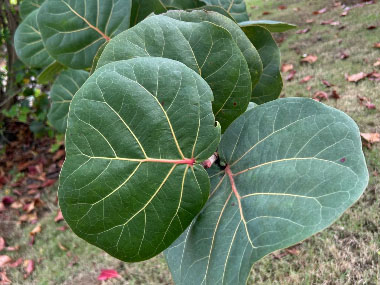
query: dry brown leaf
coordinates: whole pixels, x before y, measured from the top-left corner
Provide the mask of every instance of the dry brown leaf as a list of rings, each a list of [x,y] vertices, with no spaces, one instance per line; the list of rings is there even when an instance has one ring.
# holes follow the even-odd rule
[[[9,267],[13,267],[12,268],[20,266],[22,264],[23,260],[22,258],[18,258],[17,260],[12,263],[9,264]]]
[[[340,99],[340,95],[338,94],[336,90],[332,90],[332,92],[330,96],[331,97],[335,99]]]
[[[350,55],[345,52],[341,51],[340,54],[340,59],[344,59],[343,60],[349,57],[349,56]]]
[[[310,28],[306,28],[301,30],[296,31],[296,34],[304,34],[309,32],[310,30]]]
[[[287,6],[285,5],[279,5],[278,8],[279,10],[283,10],[287,9]]]
[[[377,28],[377,26],[373,25],[371,25],[367,27],[367,30],[372,30]]]
[[[300,83],[305,83],[312,79],[314,77],[312,76],[308,75],[310,76],[305,76],[305,77],[301,79]]]
[[[0,285],[7,285],[12,283],[10,279],[7,276],[5,271],[1,271],[0,274]]]
[[[380,58],[376,59],[378,60],[372,65],[375,67],[380,66]]]
[[[362,72],[355,74],[347,76],[349,75],[347,75],[345,76],[347,80],[347,81],[352,82],[357,82],[363,79],[367,76],[367,74],[363,72]]]
[[[326,12],[327,12],[327,8],[325,8],[327,7],[323,8],[317,11],[314,11],[313,14],[316,15],[322,14]]]
[[[319,91],[315,92],[312,98],[317,101],[328,100],[328,94],[326,92],[322,91]]]
[[[57,213],[57,215],[54,220],[56,222],[60,222],[58,221],[64,220],[61,210],[59,209]]]
[[[29,233],[31,235],[29,236],[34,236],[38,233],[40,233],[42,229],[40,224],[38,225]]]
[[[62,251],[66,251],[69,250],[65,247],[59,242],[58,241],[58,246]]]
[[[347,16],[349,11],[349,9],[348,9],[344,11],[343,11],[340,16],[343,17]]]
[[[380,48],[380,42],[376,43],[374,45],[375,48]]]
[[[30,259],[26,259],[28,260],[24,260],[23,266],[24,268],[24,272],[25,270],[26,274],[24,274],[24,278],[27,278],[34,270],[34,261]]]
[[[378,133],[360,133],[361,137],[371,144],[374,143],[380,142],[380,134]]]
[[[263,15],[267,15],[271,14],[271,12],[265,11],[261,14]]]
[[[296,73],[296,71],[295,70],[291,70],[287,76],[286,79],[286,81],[291,81],[294,77]]]
[[[314,55],[308,55],[304,57],[301,60],[301,62],[313,63],[317,61],[318,57]]]
[[[332,87],[333,85],[326,80],[322,80],[322,83],[327,87]]]
[[[5,255],[0,255],[0,267],[4,267],[4,266],[12,261],[12,260],[9,256]]]
[[[3,237],[0,237],[0,251],[2,251],[5,247],[5,241]]]
[[[307,19],[306,22],[308,24],[312,23],[316,20],[312,19]]]
[[[286,72],[291,71],[289,70],[293,70],[294,67],[293,64],[289,64],[285,63],[286,64],[282,64],[281,71],[285,73]]]

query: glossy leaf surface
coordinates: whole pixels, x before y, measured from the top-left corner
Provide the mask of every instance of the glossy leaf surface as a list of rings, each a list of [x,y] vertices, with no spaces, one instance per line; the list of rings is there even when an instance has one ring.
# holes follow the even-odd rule
[[[70,69],[62,72],[55,81],[51,89],[50,95],[52,103],[48,116],[49,120],[52,124],[59,132],[64,133],[66,129],[67,123],[67,118],[71,101],[75,94],[87,79],[90,73],[80,70],[74,70]]]
[[[51,56],[61,63],[74,69],[82,69],[91,67],[93,59],[99,47],[106,41],[123,31],[129,28],[130,22],[131,0],[86,0],[82,1],[68,0],[49,0],[44,3],[39,10],[38,15],[38,25],[40,29],[45,46]]]
[[[278,100],[254,108],[237,119],[224,134],[219,147],[220,160],[228,165],[224,170],[214,165],[209,172],[212,188],[209,201],[187,231],[165,252],[174,280],[176,284],[245,284],[253,263],[269,253],[299,242],[327,227],[358,199],[368,183],[368,173],[361,147],[359,131],[354,121],[342,112],[309,99],[291,98]]]
[[[40,6],[46,1],[44,0],[24,0],[20,2],[19,10],[21,19],[24,19],[30,14],[34,11],[40,8]]]
[[[70,106],[66,139],[67,156],[60,176],[59,201],[65,219],[76,234],[91,243],[103,249],[113,256],[125,261],[139,261],[148,259],[165,249],[184,231],[206,202],[209,194],[209,181],[206,171],[198,164],[211,156],[217,147],[220,137],[220,127],[216,126],[211,107],[212,93],[206,82],[196,73],[181,63],[167,59],[150,57],[114,62],[96,70],[75,95]]]
[[[261,76],[263,69],[262,63],[259,55],[256,49],[248,38],[238,25],[234,21],[227,18],[219,13],[215,12],[193,11],[188,12],[184,11],[169,11],[164,15],[178,20],[189,22],[198,22],[208,21],[222,27],[227,30],[235,41],[243,55],[247,63],[251,77],[252,87],[255,87],[259,80]]]
[[[157,14],[165,13],[167,10],[163,3],[159,0],[152,0],[148,1],[144,0],[132,0],[131,22],[130,26],[132,27],[143,20],[152,13]]]
[[[200,0],[203,2],[208,5],[212,5],[219,6],[223,8],[229,13],[230,13],[233,18],[238,22],[248,21],[249,19],[247,12],[246,5],[244,0]]]
[[[44,67],[50,65],[54,60],[48,53],[44,46],[42,39],[41,34],[38,28],[37,21],[37,16],[38,10],[35,10],[28,15],[21,23],[18,27],[15,34],[14,41],[15,45],[15,49],[19,58],[27,65],[35,68]]]
[[[262,104],[274,100],[278,98],[281,92],[283,85],[280,69],[280,51],[270,32],[265,28],[258,26],[241,27],[259,53],[263,66],[263,72],[258,83],[252,92],[252,101],[258,104]]]
[[[162,2],[166,7],[180,9],[190,9],[199,7],[205,5],[199,0],[161,0]]]
[[[297,27],[296,25],[291,24],[283,22],[268,20],[258,20],[256,21],[249,21],[241,22],[240,21],[239,26],[243,27],[254,26],[260,26],[266,28],[268,31],[273,32],[284,32]]]
[[[57,76],[61,71],[65,69],[65,66],[56,61],[53,61],[50,65],[46,66],[40,73],[37,78],[37,82],[40,84],[47,84],[52,82]]]
[[[201,75],[210,86],[214,94],[213,111],[223,130],[235,119],[247,109],[252,88],[251,79],[247,63],[235,41],[227,30],[210,22],[203,22],[195,23],[176,20],[166,16],[160,15],[150,17],[111,40],[104,50],[98,62],[98,68],[114,61],[138,57],[160,57],[169,58],[183,63]]]

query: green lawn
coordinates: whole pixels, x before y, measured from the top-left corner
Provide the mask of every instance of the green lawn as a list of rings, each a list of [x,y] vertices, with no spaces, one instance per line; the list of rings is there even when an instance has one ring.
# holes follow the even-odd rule
[[[283,96],[290,97],[296,96],[311,97],[317,91],[324,91],[328,93],[333,89],[342,97],[337,100],[331,99],[323,102],[346,112],[356,120],[362,132],[380,132],[380,113],[376,110],[370,110],[360,105],[357,96],[366,96],[380,109],[380,83],[366,79],[355,84],[345,80],[345,73],[349,75],[363,71],[368,73],[376,69],[373,64],[380,55],[380,49],[373,48],[373,44],[380,41],[380,3],[350,10],[346,17],[340,17],[342,7],[333,8],[333,1],[260,0],[248,0],[247,5],[252,19],[267,19],[287,21],[298,25],[300,29],[311,28],[307,34],[297,34],[295,29],[275,38],[285,37],[281,44],[282,62],[292,64],[297,72],[293,80],[284,84]],[[333,225],[326,230],[306,240],[289,251],[283,250],[267,256],[254,265],[248,284],[380,284],[380,235],[380,143],[365,151],[371,177],[369,186],[362,198]],[[172,284],[169,272],[162,255],[146,262],[135,264],[126,264],[115,259],[78,238],[68,229],[64,231],[56,230],[65,223],[54,223],[57,208],[55,204],[56,188],[46,189],[43,200],[47,202],[45,215],[39,222],[43,228],[32,247],[28,245],[29,233],[36,225],[23,226],[1,222],[0,230],[10,245],[20,245],[20,250],[9,255],[16,259],[20,257],[36,260],[35,271],[25,280],[21,268],[8,269],[7,274],[14,284],[98,284],[96,279],[102,268],[116,269],[124,279],[106,281],[105,284]],[[313,54],[318,56],[318,60],[313,64],[299,64],[302,54]],[[319,23],[330,19],[341,22],[338,26],[323,25]],[[323,15],[313,15],[312,12],[325,7],[329,8]],[[299,81],[304,77],[310,75],[314,77],[303,85]],[[339,59],[340,52],[347,52],[350,56],[345,60]],[[328,88],[322,84],[321,80],[326,80],[333,84],[332,88]],[[378,26],[375,30],[366,30],[369,25]],[[288,9],[278,10],[278,5],[286,5]],[[306,19],[314,19],[314,23],[306,24]],[[271,14],[263,16],[265,10]]]

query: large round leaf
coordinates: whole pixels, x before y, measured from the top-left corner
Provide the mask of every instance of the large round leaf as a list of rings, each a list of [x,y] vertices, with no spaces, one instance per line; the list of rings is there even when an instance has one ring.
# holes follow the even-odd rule
[[[249,19],[246,8],[246,5],[244,0],[200,0],[203,2],[208,5],[212,5],[219,6],[223,8],[229,13],[230,13],[233,18],[238,22],[248,21]]]
[[[220,26],[226,29],[231,35],[235,41],[242,53],[248,65],[251,77],[252,85],[253,89],[255,87],[261,76],[263,69],[262,63],[259,55],[256,49],[248,38],[238,25],[232,20],[224,16],[219,13],[210,11],[211,12],[199,11],[195,10],[187,12],[188,11],[179,11],[173,10],[166,13],[164,15],[178,20],[189,22],[199,22],[208,21]]]
[[[98,62],[98,68],[110,62],[137,57],[164,57],[179,61],[183,63],[201,75],[210,86],[214,94],[213,111],[223,130],[235,119],[246,110],[250,99],[251,89],[251,79],[247,63],[242,53],[229,32],[225,29],[210,22],[195,23],[176,20],[166,16],[160,15],[150,17],[111,40],[104,50]]]
[[[258,104],[262,104],[274,100],[278,98],[281,92],[283,85],[280,69],[280,51],[270,32],[266,29],[257,25],[243,26],[242,29],[258,51],[263,64],[263,72],[258,83],[252,92],[252,101]]]
[[[35,10],[28,15],[21,23],[18,27],[16,31],[14,39],[15,47],[18,56],[25,64],[29,66],[38,68],[47,66],[54,62],[54,60],[48,53],[44,46],[39,29],[37,23],[37,16],[38,10]]]
[[[309,99],[290,98],[277,100],[254,108],[243,115],[230,126],[223,136],[218,150],[221,161],[227,165],[225,169],[214,166],[209,172],[212,188],[209,201],[190,227],[165,253],[176,284],[245,284],[253,263],[269,253],[296,243],[327,227],[358,199],[368,183],[368,174],[361,146],[361,142],[358,128],[351,118],[339,111]]]
[[[126,61],[111,63],[95,71],[76,94],[71,102],[66,135],[66,145],[67,157],[60,176],[59,201],[65,219],[77,235],[123,261],[138,261],[150,258],[168,247],[187,227],[206,202],[209,194],[209,181],[206,171],[198,164],[213,154],[219,142],[220,136],[220,127],[216,126],[211,107],[212,93],[206,82],[193,71],[181,63],[161,58],[137,58]]]
[[[75,69],[82,69],[91,67],[93,59],[98,49],[103,43],[119,33],[129,28],[131,7],[131,0],[86,0],[82,1],[70,0],[48,0],[40,8],[38,14],[38,25],[40,29],[45,46],[51,56],[63,64]]]
[[[21,18],[24,19],[31,13],[36,10],[38,10],[45,0],[24,0],[22,1],[21,2],[19,8]]]
[[[66,129],[67,122],[67,118],[71,101],[73,97],[89,76],[88,72],[80,70],[73,70],[69,69],[61,73],[55,81],[51,89],[50,95],[52,103],[48,116],[49,120],[56,129],[60,132],[64,133]]]

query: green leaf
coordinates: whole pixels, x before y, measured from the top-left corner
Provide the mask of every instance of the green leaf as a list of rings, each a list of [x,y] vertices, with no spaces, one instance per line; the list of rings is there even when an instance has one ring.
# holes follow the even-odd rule
[[[63,65],[56,61],[55,61],[48,66],[39,74],[37,78],[37,82],[40,84],[47,84],[53,81],[58,74],[65,68]]]
[[[198,0],[162,0],[162,2],[166,7],[170,7],[178,9],[190,9],[199,7],[205,5]]]
[[[51,56],[61,63],[73,69],[82,69],[91,67],[92,62],[99,47],[105,42],[119,33],[129,28],[130,20],[131,0],[86,0],[82,1],[68,0],[49,0],[44,3],[39,10],[37,19],[45,46]]]
[[[69,69],[61,73],[55,81],[51,89],[50,95],[52,103],[50,110],[48,114],[48,119],[57,130],[62,133],[66,132],[67,118],[71,101],[75,94],[84,83],[89,76],[88,72],[80,70],[73,70]]]
[[[238,25],[234,21],[229,19],[225,17],[219,13],[210,11],[211,12],[197,11],[190,11],[192,12],[180,11],[169,11],[164,15],[178,20],[189,22],[201,22],[206,21],[211,22],[226,29],[231,35],[235,41],[243,55],[248,65],[249,70],[251,77],[252,87],[255,87],[259,80],[263,70],[263,68],[260,57],[256,49],[248,38]],[[204,7],[210,7],[209,5]]]
[[[249,19],[246,8],[246,5],[244,0],[200,0],[203,2],[208,5],[212,5],[219,6],[223,8],[229,13],[230,13],[233,18],[238,22],[248,21]]]
[[[283,22],[274,21],[270,20],[260,20],[256,21],[250,21],[240,22],[239,25],[241,27],[255,26],[259,26],[265,28],[270,32],[284,32],[297,27],[296,25],[291,24]]]
[[[209,170],[212,190],[209,201],[189,228],[165,253],[171,271],[176,284],[245,284],[253,263],[273,251],[293,245],[326,228],[360,197],[368,182],[368,173],[361,147],[361,142],[358,128],[352,119],[342,112],[309,99],[296,98],[277,100],[254,108],[237,119],[227,130],[223,136],[219,148],[220,160],[228,166],[224,170],[216,166]]]
[[[67,156],[60,176],[59,201],[65,219],[76,234],[87,241],[103,249],[113,256],[128,262],[148,259],[165,249],[184,231],[206,202],[209,194],[209,180],[206,172],[199,163],[211,156],[217,147],[220,139],[220,126],[216,126],[211,107],[212,93],[206,82],[196,73],[181,63],[167,59],[152,58],[138,58],[111,63],[95,71],[75,95],[70,106],[66,139]]]
[[[96,68],[101,55],[103,52],[105,48],[109,42],[108,40],[107,42],[103,43],[99,48],[93,60],[92,66],[90,72],[90,74],[93,74]]]
[[[213,111],[223,130],[235,119],[247,109],[250,98],[252,84],[247,63],[239,48],[229,32],[224,28],[209,22],[192,23],[177,20],[161,15],[149,17],[132,28],[112,39],[104,50],[98,62],[98,68],[110,62],[137,57],[145,57],[149,56],[169,58],[183,63],[201,75],[210,86],[214,94]]]
[[[35,10],[28,15],[25,20],[21,22],[16,31],[14,39],[15,49],[19,58],[27,65],[29,66],[38,68],[47,66],[53,62],[54,60],[48,53],[44,46],[38,27],[37,22],[37,16],[38,10]]]
[[[242,27],[242,29],[255,47],[259,53],[263,64],[263,72],[258,83],[252,92],[252,101],[258,104],[262,104],[274,100],[278,98],[281,92],[283,85],[280,69],[280,51],[270,32],[264,28],[257,26],[248,26],[246,27]]]
[[[36,10],[40,8],[40,6],[46,1],[44,0],[23,0],[20,4],[19,8],[21,19],[25,19],[29,14]]]
[[[204,6],[197,8],[192,9],[193,11],[196,10],[202,10],[206,11],[215,12],[220,14],[228,18],[234,22],[236,23],[235,19],[223,8],[219,6],[214,5],[212,6]]]
[[[131,27],[135,25],[143,20],[152,13],[157,14],[165,13],[167,10],[166,8],[160,0],[152,0],[148,1],[144,0],[132,0],[131,21],[130,27],[131,25]]]

